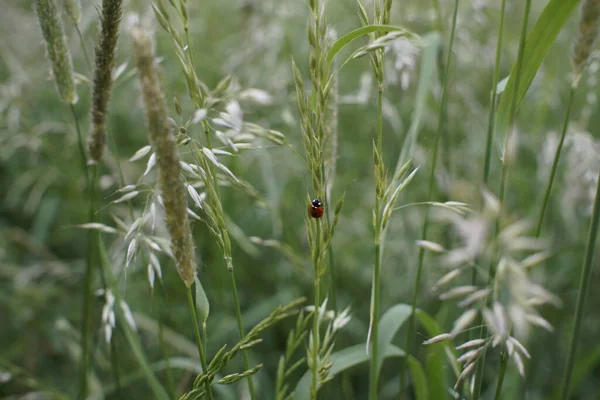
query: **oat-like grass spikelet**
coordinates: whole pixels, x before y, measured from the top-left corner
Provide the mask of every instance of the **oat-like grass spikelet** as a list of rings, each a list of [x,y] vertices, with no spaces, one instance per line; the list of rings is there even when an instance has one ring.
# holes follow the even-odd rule
[[[75,104],[78,100],[74,79],[72,59],[66,44],[64,29],[55,4],[52,0],[35,0],[35,8],[46,46],[48,56],[50,60],[54,77],[58,91],[63,101],[69,104]]]
[[[196,262],[187,210],[187,202],[184,185],[181,179],[180,162],[175,143],[175,138],[170,130],[164,96],[161,89],[157,69],[154,62],[152,39],[148,31],[140,27],[134,27],[131,31],[135,59],[140,79],[143,100],[147,115],[150,141],[157,157],[158,177],[167,225],[171,240],[171,245],[179,273],[186,286],[190,287],[194,281],[196,269]]]
[[[574,74],[573,82],[573,86],[576,87],[578,83],[587,61],[597,39],[600,27],[600,0],[585,0],[582,6],[581,17],[579,27],[579,34],[573,45],[571,60]]]
[[[106,130],[105,126],[107,110],[112,84],[112,74],[114,69],[116,48],[119,35],[119,26],[123,11],[122,0],[103,0],[100,21],[101,27],[100,38],[96,48],[92,101],[92,126],[90,135],[88,141],[88,147],[89,159],[91,163],[96,163],[102,159],[105,144]]]

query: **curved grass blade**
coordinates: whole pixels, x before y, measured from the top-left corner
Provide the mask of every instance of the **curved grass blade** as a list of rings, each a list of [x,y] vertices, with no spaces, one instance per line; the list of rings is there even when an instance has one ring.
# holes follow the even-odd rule
[[[343,371],[366,362],[371,358],[366,353],[363,344],[358,344],[339,351],[331,355],[330,359],[333,364],[329,374],[330,378]],[[310,400],[310,373],[307,371],[298,382],[295,391],[295,400]],[[406,353],[401,349],[394,345],[388,345],[382,353],[382,360],[389,357],[403,357]]]
[[[390,25],[368,25],[358,28],[350,32],[343,36],[334,43],[328,52],[327,57],[328,64],[331,65],[335,56],[347,45],[356,39],[364,35],[375,32],[405,31],[407,36],[419,37],[417,35],[402,27]]]
[[[519,93],[515,93],[515,80],[514,75],[516,64],[512,69],[501,98],[496,119],[496,127],[497,137],[503,138],[509,128],[510,110],[513,96],[516,96],[516,104],[518,108],[530,86],[541,64],[565,23],[579,2],[579,0],[550,0],[540,15],[531,31],[528,35],[525,44],[524,55],[519,86]]]

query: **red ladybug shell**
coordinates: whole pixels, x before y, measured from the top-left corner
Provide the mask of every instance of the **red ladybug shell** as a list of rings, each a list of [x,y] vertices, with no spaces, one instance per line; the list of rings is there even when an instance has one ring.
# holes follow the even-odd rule
[[[317,198],[314,198],[309,205],[308,209],[309,213],[312,217],[317,219],[322,217],[324,213],[324,210],[323,205],[321,200]]]

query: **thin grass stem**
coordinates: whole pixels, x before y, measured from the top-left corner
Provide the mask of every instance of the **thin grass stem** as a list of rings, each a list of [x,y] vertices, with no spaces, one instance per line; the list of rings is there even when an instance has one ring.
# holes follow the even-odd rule
[[[590,226],[580,280],[574,319],[572,327],[572,332],[567,359],[565,364],[564,381],[561,399],[566,400],[569,398],[572,378],[574,371],[576,352],[583,316],[585,301],[589,286],[595,248],[600,218],[600,173],[599,173],[597,186]]]
[[[515,70],[515,85],[509,113],[509,117],[508,130],[505,134],[502,157],[502,164],[499,193],[498,194],[499,208],[498,215],[495,222],[495,238],[499,234],[501,218],[503,214],[506,186],[508,180],[510,160],[511,156],[507,154],[509,150],[508,148],[514,127],[517,108],[517,97],[519,90],[524,53],[530,9],[531,7],[531,0],[526,0],[523,20],[521,28],[518,55]],[[473,400],[478,400],[480,395],[483,381],[483,372],[485,367],[486,355],[484,351],[477,363],[474,385]],[[496,271],[494,264],[497,251],[496,247],[489,266],[488,281],[488,286],[493,287]],[[506,368],[499,370],[498,383],[499,381],[500,387],[496,389],[500,391]],[[482,325],[479,338],[483,338],[487,329]]]
[[[503,347],[501,354],[500,364],[497,383],[495,391],[494,400],[501,400],[501,391],[508,363],[509,357],[507,353],[506,347]]]
[[[233,266],[228,266],[234,298],[236,313],[236,317],[239,334],[241,339],[245,338],[245,333],[243,325],[242,315],[238,292],[235,278]],[[252,376],[248,376],[247,379],[250,395],[251,399],[255,399],[255,389],[253,381]],[[246,370],[250,370],[250,363],[249,356],[247,351],[242,351]]]
[[[90,58],[87,52],[83,35],[79,27],[79,24],[75,23],[74,22],[75,29],[77,33],[81,43],[82,51],[83,51],[85,60],[90,72],[94,70],[91,63]]]
[[[560,139],[555,154],[550,174],[546,188],[542,205],[539,216],[535,233],[535,237],[539,237],[542,227],[545,214],[548,204],[560,157],[569,124],[575,90],[575,87],[572,86],[569,94],[565,118],[563,124]]]
[[[320,289],[320,273],[319,269],[320,245],[322,238],[322,232],[321,221],[317,218],[316,223],[317,235],[313,257],[314,273],[314,309],[312,333],[312,345],[311,349],[312,366],[310,367],[311,371],[311,400],[316,400],[319,387],[319,377],[318,373],[319,367],[319,349],[320,345],[319,326]]]
[[[435,183],[435,176],[440,140],[443,131],[444,111],[445,110],[448,96],[447,90],[449,73],[451,65],[459,2],[459,0],[455,0],[449,42],[447,50],[444,73],[442,81],[442,90],[439,110],[438,115],[438,125],[433,147],[431,159],[431,166],[428,184],[428,200],[433,198]],[[418,253],[417,268],[411,303],[411,314],[409,318],[406,346],[407,357],[411,354],[415,335],[416,323],[416,304],[418,299],[423,270],[424,250],[421,246]],[[425,214],[421,236],[421,240],[427,240],[427,236],[429,225],[429,207],[426,207]],[[405,381],[404,377],[405,371],[405,362],[401,363],[401,380],[400,399],[403,395]]]
[[[378,368],[379,346],[378,340],[379,334],[380,282],[381,259],[380,255],[381,251],[381,236],[382,226],[381,199],[379,194],[376,194],[375,205],[375,261],[373,275],[373,299],[371,341],[370,374],[370,383],[369,400],[376,400],[378,392]],[[383,114],[383,91],[384,89],[383,82],[379,82],[378,90],[377,113],[377,150],[380,156],[382,148]],[[381,63],[381,76],[383,76],[383,63]]]
[[[87,235],[86,264],[84,280],[82,310],[81,327],[81,356],[79,398],[85,399],[88,394],[88,378],[90,367],[90,354],[92,327],[92,293],[93,271],[93,234],[90,230]],[[89,215],[90,221],[88,222],[93,222],[94,215],[93,210],[93,198],[92,187],[90,184],[89,172],[87,168],[87,159],[81,130],[76,112],[73,104],[69,105],[73,117],[76,129],[78,141],[78,147],[80,154],[82,171],[84,175],[90,203]]]
[[[488,183],[491,163],[491,155],[492,151],[493,135],[495,127],[496,106],[497,98],[497,89],[499,77],[499,72],[503,39],[503,34],[505,15],[506,0],[502,0],[500,14],[500,18],[496,48],[494,69],[492,81],[492,88],[490,98],[490,107],[488,117],[488,128],[487,135],[483,177],[483,186],[486,187]]]

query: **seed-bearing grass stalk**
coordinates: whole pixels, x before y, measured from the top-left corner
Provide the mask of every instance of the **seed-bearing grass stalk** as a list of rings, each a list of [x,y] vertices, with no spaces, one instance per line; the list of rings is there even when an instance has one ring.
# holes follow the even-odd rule
[[[567,105],[565,117],[563,124],[560,139],[555,154],[541,209],[536,228],[535,236],[539,237],[552,188],[560,156],[568,128],[574,95],[586,66],[590,54],[593,49],[597,39],[600,27],[600,0],[586,0],[582,6],[581,17],[579,27],[579,34],[573,45],[571,57],[572,73],[573,75]]]
[[[373,145],[375,186],[375,202],[373,214],[374,236],[374,247],[375,255],[373,273],[370,318],[371,327],[369,334],[371,341],[371,347],[369,381],[369,399],[374,400],[378,399],[379,373],[379,332],[381,255],[383,250],[381,244],[383,229],[383,206],[387,183],[386,170],[383,158],[383,96],[385,84],[385,49],[379,49],[370,55],[371,63],[377,82],[376,138]],[[375,0],[374,5],[374,24],[389,25],[392,0]],[[359,14],[363,20],[363,25],[366,17],[362,11],[364,7],[359,2]],[[377,33],[372,36],[373,40],[381,37],[383,33]]]
[[[500,229],[501,218],[503,214],[505,194],[509,171],[510,160],[513,156],[509,148],[515,124],[515,120],[517,111],[517,95],[520,83],[529,16],[531,5],[531,0],[526,0],[524,13],[520,36],[518,55],[515,70],[515,94],[511,100],[511,105],[509,111],[509,115],[508,132],[503,132],[505,135],[501,162],[502,163],[499,192],[498,195],[499,209],[495,223],[494,235],[498,236]],[[475,400],[479,399],[483,381],[483,374],[486,358],[486,352],[484,352],[477,363],[477,369],[475,374],[473,398]],[[505,354],[501,354],[501,361],[496,388],[496,394],[500,391],[503,383],[506,366],[502,364],[508,363],[508,356]],[[493,287],[496,271],[494,265],[495,253],[490,262],[488,275],[488,286]],[[487,330],[482,325],[479,338],[484,338],[484,334]],[[507,351],[504,348],[502,352]]]
[[[101,160],[104,152],[106,133],[106,117],[112,84],[112,76],[114,68],[116,56],[116,50],[119,34],[119,26],[123,11],[122,0],[103,0],[100,16],[101,31],[100,32],[100,38],[96,47],[95,56],[95,65],[92,92],[92,128],[88,140],[88,154],[90,163],[96,163]]]
[[[92,90],[93,94],[92,111],[91,110],[93,123],[91,132],[88,139],[88,156],[87,163],[91,172],[91,176],[88,180],[90,203],[90,222],[94,222],[95,216],[98,179],[98,167],[97,163],[101,160],[104,147],[106,111],[111,90],[115,53],[119,32],[119,24],[122,13],[122,0],[103,0],[102,9],[100,16],[101,26],[100,40],[96,48],[96,63]],[[92,287],[93,279],[93,264],[86,271],[85,284],[84,313],[84,328],[86,335],[90,335],[91,325],[91,306],[93,299]],[[89,347],[84,336],[82,379],[82,396],[87,396],[87,376],[89,368]],[[114,350],[114,343],[111,341],[111,358],[116,381],[119,383],[119,371],[117,365],[117,356]],[[98,264],[96,242],[90,235],[89,252],[94,259],[95,264]],[[78,5],[74,4],[71,8],[70,14],[80,35],[76,10]],[[80,138],[80,152],[83,146]],[[84,42],[82,42],[86,59]]]
[[[46,46],[47,54],[51,64],[53,75],[57,88],[62,100],[68,104],[75,104],[78,100],[73,71],[73,65],[70,53],[66,45],[66,42],[63,25],[53,0],[35,0],[35,8]]]
[[[171,246],[179,274],[186,287],[188,302],[192,319],[197,347],[203,371],[207,371],[207,364],[197,319],[195,306],[191,290],[196,274],[196,262],[189,220],[187,214],[187,201],[181,175],[181,169],[174,137],[171,132],[168,120],[164,97],[161,89],[157,70],[155,66],[152,40],[149,32],[140,26],[135,26],[131,31],[136,64],[141,83],[142,95],[147,116],[150,141],[157,157],[158,175],[167,226],[171,240]],[[209,399],[213,398],[211,385],[207,380],[206,389]]]
[[[447,50],[444,73],[442,81],[442,88],[440,104],[438,114],[438,125],[434,142],[431,160],[431,166],[428,184],[428,192],[427,199],[431,200],[434,194],[435,176],[440,140],[443,131],[444,111],[446,106],[448,95],[447,91],[449,72],[451,68],[452,57],[458,10],[459,0],[455,0],[449,42]],[[422,275],[424,256],[424,248],[420,246],[418,254],[417,268],[411,304],[412,308],[408,326],[406,347],[405,348],[408,357],[412,352],[414,339],[416,332],[416,305],[420,289]],[[421,235],[421,240],[427,240],[427,236],[429,225],[429,208],[426,208],[425,215]],[[405,381],[404,377],[405,367],[402,362],[401,375],[401,383],[400,398],[403,394]]]
[[[233,267],[230,239],[225,222],[217,176],[213,160],[216,160],[212,148],[211,138],[212,134],[212,129],[206,120],[202,120],[202,124],[206,138],[207,147],[202,148],[193,141],[189,142],[197,164],[202,166],[205,172],[204,181],[209,195],[207,199],[208,208],[204,208],[208,218],[208,225],[221,250],[230,276],[235,306],[236,317],[240,339],[246,337],[243,325],[241,309]],[[153,6],[154,13],[159,23],[171,36],[178,60],[185,76],[189,94],[194,106],[198,109],[207,108],[204,91],[197,83],[198,81],[188,28],[188,13],[186,0],[180,0],[177,5],[175,1],[170,2],[180,19],[185,31],[185,42],[181,38],[175,27],[171,22],[169,14],[162,1],[158,0]],[[255,400],[255,390],[251,373],[247,377],[251,399]],[[251,370],[247,348],[242,351],[246,370]],[[210,156],[211,160],[206,159]]]
[[[72,113],[78,137],[78,145],[82,162],[82,166],[87,188],[90,193],[90,198],[93,198],[89,175],[86,166],[87,162],[84,148],[82,135],[74,105],[78,99],[75,84],[72,59],[66,44],[64,29],[53,0],[35,0],[35,7],[53,74],[57,89],[62,101],[68,104]],[[88,232],[88,240],[86,252],[86,267],[84,279],[84,295],[81,330],[82,351],[80,371],[80,388],[79,396],[83,398],[87,397],[87,379],[90,366],[91,306],[93,271],[92,234]],[[93,210],[90,214],[91,222],[93,221]]]
[[[293,62],[292,66],[298,104],[302,122],[301,127],[302,141],[305,152],[306,162],[311,174],[313,194],[308,199],[314,197],[325,199],[324,208],[331,207],[329,196],[332,182],[332,168],[335,162],[334,140],[335,128],[331,119],[335,117],[335,106],[330,104],[336,98],[328,98],[331,90],[329,65],[327,59],[328,47],[326,1],[310,0],[309,5],[311,16],[308,22],[308,36],[310,48],[309,58],[310,74],[313,88],[312,99],[308,100],[304,92],[304,83],[300,72]],[[309,340],[309,348],[307,352],[307,361],[311,374],[311,386],[310,391],[311,399],[316,399],[318,391],[328,372],[328,368],[324,369],[327,355],[320,352],[319,308],[321,304],[321,281],[328,270],[327,259],[332,263],[334,258],[329,252],[334,229],[341,206],[338,200],[332,221],[328,212],[325,217],[325,222],[307,217],[306,222],[313,266],[314,313],[312,330]],[[329,270],[330,292],[335,299],[335,274]]]

